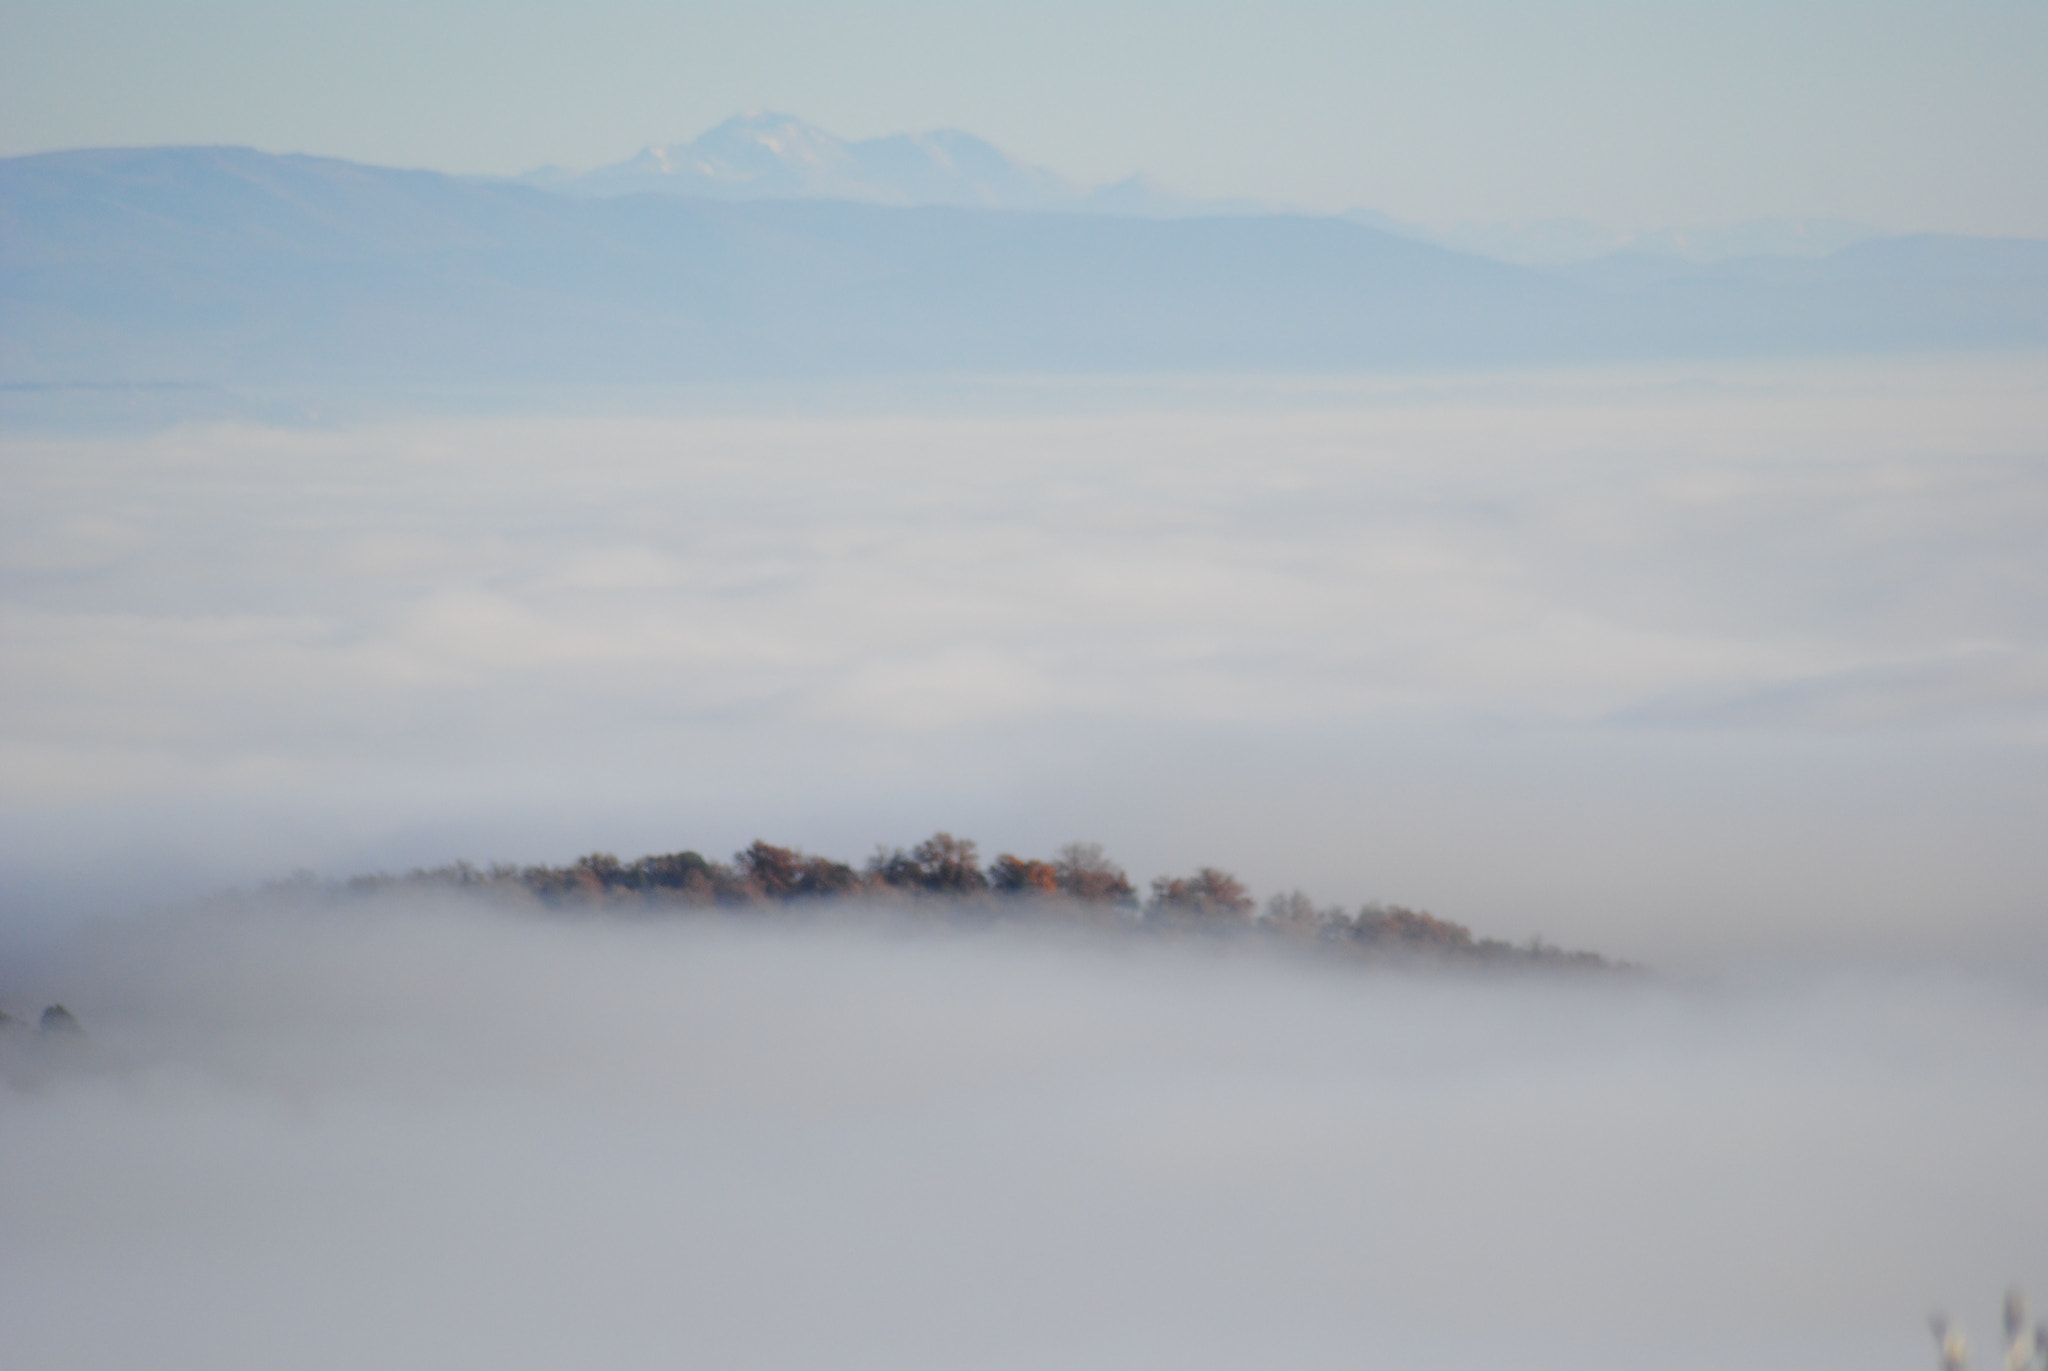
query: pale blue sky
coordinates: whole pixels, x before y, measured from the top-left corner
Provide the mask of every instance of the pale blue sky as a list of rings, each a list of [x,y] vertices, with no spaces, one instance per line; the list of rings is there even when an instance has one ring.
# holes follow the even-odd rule
[[[1693,3],[1689,0],[1433,3],[933,3],[917,0],[671,5],[615,0],[578,4],[65,0],[61,2],[0,5],[0,154],[109,143],[226,142],[468,172],[515,172],[546,162],[582,167],[621,159],[646,143],[686,139],[735,111],[779,108],[847,137],[955,125],[1083,181],[1145,171],[1191,192],[1253,195],[1326,209],[1362,204],[1423,221],[1577,215],[1627,229],[1767,216],[1849,216],[1892,228],[2048,235],[2048,4],[2040,0],[1951,0],[1947,3]]]

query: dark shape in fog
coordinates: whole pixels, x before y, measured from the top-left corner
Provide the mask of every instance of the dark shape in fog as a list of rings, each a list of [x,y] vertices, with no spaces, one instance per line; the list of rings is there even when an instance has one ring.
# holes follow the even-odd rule
[[[1157,877],[1142,909],[1127,874],[1094,843],[1069,843],[1051,861],[1002,853],[984,871],[976,842],[941,831],[911,848],[880,846],[862,868],[757,839],[725,864],[690,851],[644,856],[629,863],[603,852],[586,855],[565,867],[497,865],[485,870],[464,862],[396,877],[359,875],[338,889],[362,895],[394,888],[448,888],[537,900],[555,909],[718,909],[758,913],[810,906],[825,901],[914,909],[943,919],[1074,922],[1154,936],[1231,937],[1352,960],[1435,960],[1605,968],[1615,965],[1591,951],[1566,951],[1533,938],[1523,946],[1477,937],[1463,925],[1408,908],[1370,903],[1353,914],[1338,906],[1319,908],[1301,891],[1273,897],[1262,916],[1252,895],[1233,873],[1208,865],[1185,877]]]

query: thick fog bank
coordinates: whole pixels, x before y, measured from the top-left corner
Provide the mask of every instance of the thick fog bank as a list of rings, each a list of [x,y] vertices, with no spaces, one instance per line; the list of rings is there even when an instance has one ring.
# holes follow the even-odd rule
[[[0,516],[0,898],[10,919],[127,907],[309,868],[328,877],[456,861],[565,862],[590,851],[730,853],[759,837],[847,860],[945,828],[995,851],[1044,854],[1073,839],[1100,841],[1138,881],[1214,864],[1265,896],[1299,886],[1319,903],[1412,905],[1512,942],[1533,936],[1673,969],[1782,957],[1960,961],[2047,977],[2048,814],[2048,370],[2026,358],[1974,363],[1732,367],[1379,381],[1336,378],[1037,389],[1035,402],[862,399],[781,419],[761,392],[744,414],[350,423],[321,431],[213,424],[117,438],[0,438],[9,498]]]
[[[0,949],[0,1003],[16,1015],[61,998],[84,1035],[0,1035],[0,1311],[11,1368],[325,1368],[871,1368],[1196,1367],[1916,1368],[1932,1363],[1922,1318],[1940,1302],[1988,1333],[1997,1296],[2014,1279],[2048,1292],[2039,1142],[2048,1130],[2048,1003],[1953,974],[1812,978],[1711,991],[1646,980],[1399,976],[1168,948],[883,924],[752,926],[724,920],[557,919],[465,904],[385,901],[242,906],[83,926]]]

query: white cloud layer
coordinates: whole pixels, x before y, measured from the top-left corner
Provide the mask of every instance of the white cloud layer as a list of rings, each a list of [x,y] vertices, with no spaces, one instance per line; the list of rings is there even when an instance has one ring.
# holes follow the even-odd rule
[[[759,835],[851,857],[945,827],[1021,852],[1094,837],[1142,875],[1209,862],[1328,900],[1402,899],[1514,939],[1533,933],[1665,961],[1753,947],[2032,945],[2048,868],[2032,829],[2048,798],[2047,405],[2038,358],[1949,364],[1760,367],[1423,381],[1059,387],[849,415],[800,396],[788,413],[361,422],[326,430],[201,425],[144,436],[0,439],[10,499],[0,521],[1,867],[24,917],[72,898],[319,870],[699,847],[715,857]]]

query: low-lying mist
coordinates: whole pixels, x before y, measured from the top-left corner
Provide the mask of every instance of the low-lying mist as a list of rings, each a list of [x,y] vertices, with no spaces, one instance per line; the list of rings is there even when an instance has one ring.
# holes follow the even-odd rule
[[[953,392],[759,393],[745,409],[174,427],[149,433],[0,436],[10,499],[0,514],[0,903],[14,920],[129,908],[309,869],[328,878],[466,860],[563,863],[589,851],[730,853],[759,837],[841,855],[943,828],[1019,853],[1099,840],[1145,882],[1208,863],[1236,873],[1260,899],[1299,886],[1319,903],[1409,905],[1516,943],[1535,936],[1673,970],[1778,958],[1958,961],[2048,975],[2039,913],[2048,884],[2048,717],[2043,363],[2038,357],[1943,362],[1714,366],[1532,375],[983,384]]]
[[[355,899],[266,896],[9,936],[0,959],[0,1005],[19,1019],[61,1000],[84,1033],[0,1033],[0,1310],[10,1365],[31,1368],[834,1368],[1248,1367],[1903,1368],[1932,1364],[1923,1318],[1938,1303],[1989,1333],[1996,1298],[2015,1279],[2048,1291],[2040,1139],[2048,1133],[2048,1002],[1954,973],[1860,973],[1703,985],[1640,977],[1398,974],[1227,951],[902,919],[563,916],[408,890]]]

